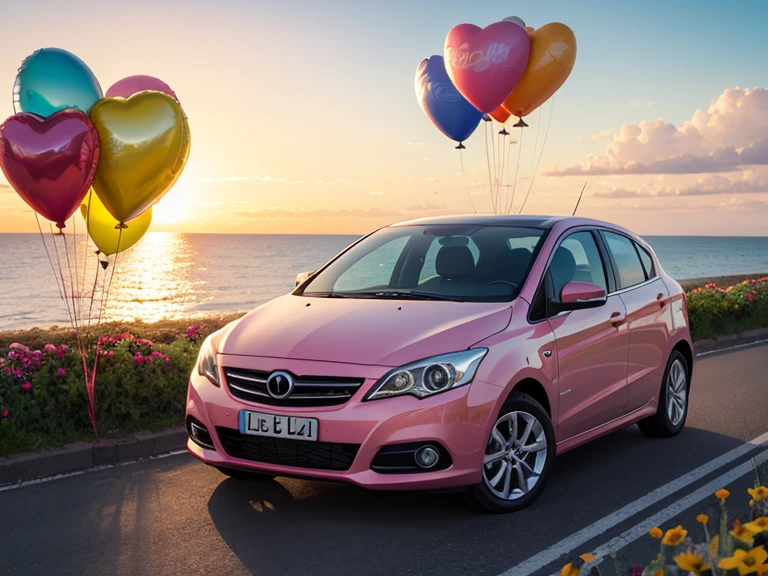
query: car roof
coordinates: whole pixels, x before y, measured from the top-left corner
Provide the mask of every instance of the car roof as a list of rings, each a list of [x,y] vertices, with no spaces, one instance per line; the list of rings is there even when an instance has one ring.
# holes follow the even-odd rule
[[[490,215],[475,214],[471,215],[460,215],[423,218],[392,224],[393,227],[407,226],[442,225],[470,225],[493,226],[521,226],[549,229],[562,222],[565,228],[588,225],[595,226],[605,226],[621,230],[621,227],[605,222],[587,218],[566,216],[536,215]]]

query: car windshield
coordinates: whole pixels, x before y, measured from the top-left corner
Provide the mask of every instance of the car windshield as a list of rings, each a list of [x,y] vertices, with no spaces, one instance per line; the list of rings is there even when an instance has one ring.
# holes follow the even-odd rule
[[[346,251],[318,273],[295,293],[315,297],[446,300],[465,301],[508,301],[516,297],[523,284],[545,231],[539,228],[510,226],[445,225],[414,225],[384,228],[367,237]]]

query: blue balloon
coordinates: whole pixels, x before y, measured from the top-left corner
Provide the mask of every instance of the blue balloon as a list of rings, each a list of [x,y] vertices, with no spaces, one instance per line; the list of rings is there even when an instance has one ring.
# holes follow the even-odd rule
[[[423,60],[417,67],[415,78],[416,96],[424,112],[432,122],[444,135],[453,140],[460,143],[467,139],[474,131],[482,118],[483,114],[473,106],[460,94],[451,81],[446,71],[443,56],[435,55]]]
[[[87,114],[90,109],[103,95],[102,90],[95,76],[88,66],[74,54],[57,48],[45,48],[35,52],[24,60],[17,75],[14,87],[14,107],[16,112],[28,112],[47,117],[61,110],[71,108],[77,109]]]

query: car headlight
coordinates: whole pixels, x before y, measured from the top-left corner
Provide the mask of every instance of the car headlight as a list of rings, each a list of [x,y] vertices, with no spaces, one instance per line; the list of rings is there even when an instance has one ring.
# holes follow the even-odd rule
[[[394,369],[383,376],[372,388],[364,400],[371,400],[407,394],[423,398],[458,387],[471,382],[481,361],[489,350],[484,348],[479,348],[459,352],[446,354],[425,359]]]
[[[204,340],[200,350],[197,363],[197,370],[199,375],[207,377],[211,383],[220,388],[220,384],[218,370],[216,362],[216,354],[212,342],[212,335]]]

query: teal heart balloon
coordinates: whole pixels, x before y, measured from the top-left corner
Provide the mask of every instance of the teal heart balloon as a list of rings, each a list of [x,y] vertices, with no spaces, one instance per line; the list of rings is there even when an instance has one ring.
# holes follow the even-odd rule
[[[84,62],[72,53],[58,48],[45,48],[35,52],[24,60],[17,75],[14,87],[14,107],[16,112],[27,112],[36,114],[42,117],[47,117],[63,109],[74,108],[86,113],[103,95],[102,90],[94,74]]]

